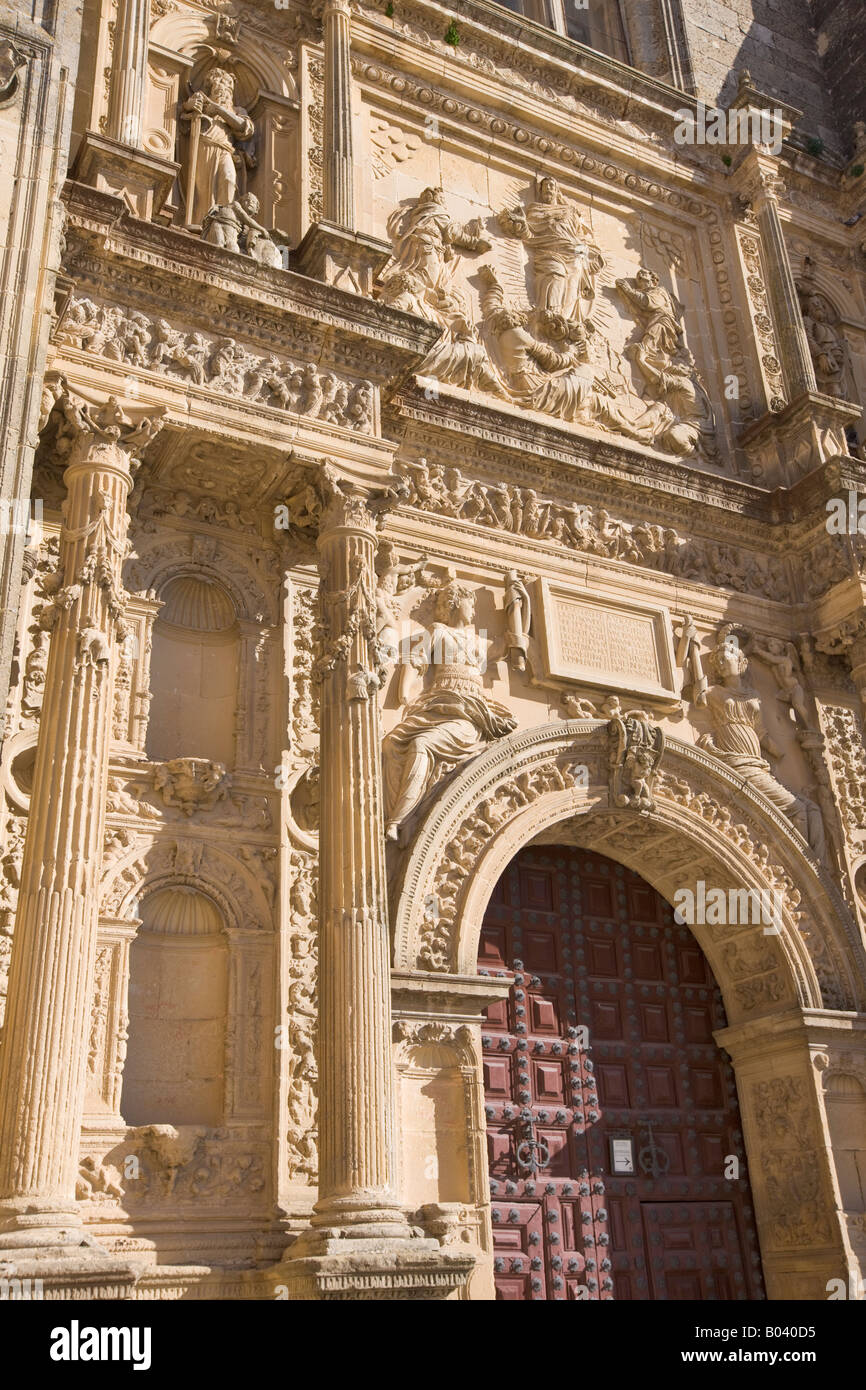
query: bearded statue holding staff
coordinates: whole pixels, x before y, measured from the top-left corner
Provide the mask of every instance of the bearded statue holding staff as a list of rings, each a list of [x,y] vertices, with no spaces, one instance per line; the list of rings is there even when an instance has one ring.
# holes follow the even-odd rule
[[[201,226],[212,207],[225,208],[235,203],[238,191],[237,170],[242,158],[236,147],[237,142],[250,140],[254,132],[253,124],[245,110],[234,103],[235,78],[231,72],[221,67],[215,67],[208,73],[202,90],[193,94],[184,105],[182,119],[190,125],[186,218],[188,226]]]

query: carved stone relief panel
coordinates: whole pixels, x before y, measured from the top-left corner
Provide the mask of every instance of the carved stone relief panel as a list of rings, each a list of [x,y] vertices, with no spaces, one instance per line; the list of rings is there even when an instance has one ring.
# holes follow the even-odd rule
[[[777,601],[790,597],[790,583],[783,558],[725,542],[683,535],[673,527],[644,522],[630,522],[612,515],[606,507],[581,505],[538,494],[537,489],[500,482],[487,482],[451,467],[421,459],[403,458],[396,464],[410,486],[406,502],[423,511],[536,540],[550,541],[575,551],[646,567],[674,576],[715,586],[758,593]]]
[[[629,261],[621,228],[606,214],[585,209],[549,174],[541,173],[530,191],[500,175],[497,193],[475,191],[468,165],[465,186],[474,191],[448,196],[443,187],[430,186],[400,200],[385,219],[394,254],[380,276],[381,299],[439,324],[444,332],[419,370],[422,377],[503,399],[521,408],[620,436],[680,457],[699,454],[711,463],[719,463],[715,411],[685,338],[684,306],[670,288],[684,262],[674,242],[649,235],[643,243],[663,271]],[[615,273],[627,264],[637,272],[630,276]],[[413,181],[401,173],[396,183],[405,188]],[[408,161],[417,145],[404,141]],[[374,120],[371,129],[382,132],[382,122]],[[481,214],[465,218],[462,208]]]
[[[309,417],[363,433],[372,433],[376,427],[376,389],[370,381],[346,379],[331,371],[323,371],[311,362],[296,362],[275,354],[265,357],[242,346],[234,338],[175,327],[168,320],[85,298],[73,298],[56,336],[59,344],[168,377],[189,389],[195,388]]]

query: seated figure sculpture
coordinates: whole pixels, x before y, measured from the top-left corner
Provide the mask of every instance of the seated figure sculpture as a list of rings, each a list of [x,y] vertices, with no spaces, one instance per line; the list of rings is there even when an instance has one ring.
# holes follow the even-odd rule
[[[684,425],[664,401],[643,399],[632,390],[623,374],[602,363],[602,371],[590,358],[591,320],[578,325],[549,310],[523,311],[508,307],[494,267],[485,264],[477,271],[483,286],[481,299],[485,328],[496,345],[500,366],[511,398],[525,408],[559,417],[566,421],[604,427],[640,443],[658,446],[682,456],[694,451],[695,431]]]
[[[763,754],[764,749],[772,756],[779,756],[779,751],[768,737],[762,719],[760,698],[754,687],[747,683],[748,661],[745,653],[731,636],[724,635],[705,662],[706,673],[713,682],[707,696],[707,705],[714,724],[714,733],[701,735],[699,744],[716,755],[748,783],[765,796],[789,819],[808,842],[817,857],[822,860],[825,855],[825,834],[820,808],[807,797],[793,793],[775,778]]]
[[[429,649],[425,651],[432,674],[432,685],[408,707],[403,719],[383,740],[383,766],[386,808],[386,839],[397,839],[400,825],[422,801],[440,765],[460,763],[482,751],[489,742],[513,732],[517,722],[506,708],[488,698],[483,689],[484,647],[473,626],[475,606],[474,591],[450,579],[435,594],[435,619],[429,629]]]

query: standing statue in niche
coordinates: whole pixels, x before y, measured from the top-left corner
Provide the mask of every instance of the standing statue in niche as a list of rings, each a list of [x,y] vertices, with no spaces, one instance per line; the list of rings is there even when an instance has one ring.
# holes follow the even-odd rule
[[[215,67],[208,73],[202,90],[194,93],[183,106],[182,119],[189,124],[189,154],[187,172],[187,223],[191,226],[201,226],[211,208],[230,208],[236,201],[238,190],[238,168],[244,158],[237,145],[253,137],[254,127],[246,111],[234,103],[235,77],[226,68]]]
[[[841,399],[844,395],[843,382],[846,364],[846,342],[834,324],[835,315],[829,303],[823,295],[801,286],[799,291],[804,325],[812,359],[819,392]]]
[[[701,735],[699,745],[716,755],[748,783],[765,796],[790,820],[808,842],[819,860],[825,857],[825,833],[820,809],[814,802],[787,789],[772,774],[769,764],[763,756],[764,748],[771,757],[777,758],[782,755],[767,735],[762,719],[760,698],[756,690],[746,682],[748,661],[738,642],[723,630],[716,647],[706,660],[707,672],[714,683],[708,692],[707,703],[714,725],[714,733]]]
[[[400,826],[422,800],[442,764],[458,765],[483,750],[488,743],[512,732],[517,723],[508,710],[486,696],[481,682],[486,662],[485,643],[474,630],[475,594],[468,587],[450,579],[435,592],[435,618],[429,629],[425,654],[432,677],[431,687],[409,706],[402,721],[384,738],[382,751],[386,807],[386,839],[397,839]]]
[[[591,231],[575,204],[565,199],[555,178],[545,175],[537,181],[537,198],[525,209],[521,206],[500,212],[497,221],[505,234],[520,239],[527,245],[533,269],[536,307],[576,324],[583,324],[595,294],[595,277],[604,268],[604,259],[599,249],[591,240]]]

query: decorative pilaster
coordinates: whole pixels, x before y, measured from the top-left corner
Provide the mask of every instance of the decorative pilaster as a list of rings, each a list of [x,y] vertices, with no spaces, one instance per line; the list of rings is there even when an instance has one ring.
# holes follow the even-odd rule
[[[65,461],[66,500],[54,594],[53,622],[12,953],[4,1044],[0,1058],[0,1250],[71,1266],[73,1272],[106,1258],[84,1241],[75,1202],[79,1139],[86,1087],[86,1058],[97,934],[97,879],[103,847],[114,678],[118,644],[126,636],[121,568],[126,551],[127,501],[139,450],[157,433],[161,422],[147,419],[135,427],[113,398],[101,409],[79,404],[64,390],[53,407],[42,446]]]
[[[793,274],[784,239],[778,201],[784,193],[784,185],[779,177],[777,161],[750,148],[737,170],[741,198],[750,203],[757,219],[766,260],[770,300],[777,327],[784,374],[790,398],[794,399],[804,392],[817,392],[817,383]]]
[[[80,181],[124,198],[137,216],[145,220],[158,216],[180,171],[180,166],[146,151],[143,146],[142,133],[151,19],[151,0],[118,0],[110,80],[109,107],[105,132],[87,131],[75,159],[74,175]]]
[[[398,1197],[391,1040],[390,938],[388,925],[378,690],[381,682],[376,637],[375,515],[396,500],[394,489],[366,495],[326,467],[320,528],[322,649],[315,671],[321,682],[320,724],[319,1003],[318,1041],[319,1101],[319,1194],[310,1229],[288,1252],[305,1286],[296,1297],[357,1297],[359,1289],[376,1289],[375,1297],[440,1297],[464,1282],[473,1261],[444,1256],[436,1242],[414,1236]]]
[[[350,0],[326,0],[323,13],[325,61],[325,157],[324,212],[325,220],[349,232],[355,230],[350,50]]]
[[[122,144],[138,148],[141,144],[143,99],[145,87],[150,26],[150,0],[120,0],[115,27],[114,54],[110,80],[111,85],[108,121],[108,135]]]
[[[776,342],[781,363],[773,366],[777,375],[780,366],[789,401],[771,402],[770,412],[747,427],[739,440],[766,486],[788,486],[828,461],[847,455],[846,431],[859,417],[860,409],[819,392],[794,277],[785,243],[780,212],[780,198],[785,194],[775,158],[749,146],[734,170],[734,181],[742,203],[752,209],[759,233],[770,307],[776,330]]]

